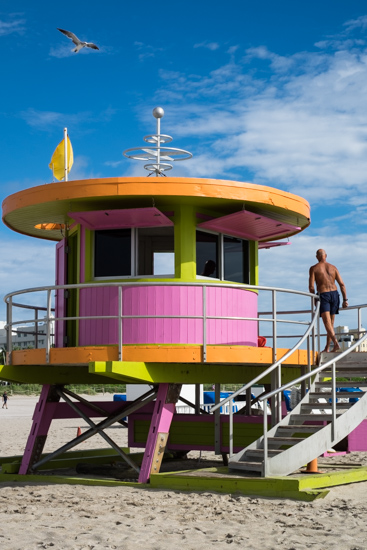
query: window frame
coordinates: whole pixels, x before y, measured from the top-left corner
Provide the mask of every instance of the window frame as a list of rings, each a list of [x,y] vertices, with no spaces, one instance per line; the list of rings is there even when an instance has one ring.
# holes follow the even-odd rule
[[[138,232],[139,228],[134,227],[125,229],[130,229],[130,235],[131,239],[130,244],[131,256],[130,275],[119,275],[101,276],[99,277],[95,276],[95,240],[96,230],[93,230],[92,248],[92,252],[91,256],[92,260],[92,280],[99,281],[121,279],[125,280],[136,279],[151,279],[174,278],[176,273],[171,273],[155,275],[154,274],[146,275],[138,275],[138,263],[139,257],[138,253],[139,237]],[[104,229],[100,229],[97,231],[104,231]],[[175,257],[175,250],[173,250],[173,253]],[[163,226],[154,226],[159,228]],[[172,227],[171,225],[166,227]],[[150,228],[154,230],[154,227]],[[106,229],[107,232],[110,229]]]
[[[219,249],[218,251],[219,265],[217,270],[219,274],[219,277],[213,277],[201,275],[197,273],[195,278],[200,279],[231,282],[229,279],[224,279],[224,237],[228,237],[234,239],[238,239],[241,241],[248,243],[247,250],[247,262],[248,270],[247,275],[248,283],[242,283],[234,282],[237,284],[249,284],[251,275],[250,270],[250,240],[227,234],[228,233],[220,233],[210,230],[200,228],[196,228],[196,233],[199,231],[205,233],[207,233],[218,236],[218,245]],[[197,241],[195,238],[195,248]]]

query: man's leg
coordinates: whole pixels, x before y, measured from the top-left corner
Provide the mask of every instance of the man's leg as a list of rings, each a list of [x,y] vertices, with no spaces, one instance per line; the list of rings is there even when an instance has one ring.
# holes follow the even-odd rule
[[[330,352],[330,343],[333,342],[334,346],[333,351],[338,351],[340,348],[339,344],[335,335],[334,329],[334,325],[335,315],[330,315],[330,311],[324,311],[321,315],[327,334],[326,346],[324,350],[326,352]]]

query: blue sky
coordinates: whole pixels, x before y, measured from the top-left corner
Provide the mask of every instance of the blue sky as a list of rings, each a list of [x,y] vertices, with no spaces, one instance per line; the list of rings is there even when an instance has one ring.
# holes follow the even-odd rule
[[[139,175],[145,175],[141,164],[122,157],[123,149],[143,145],[143,136],[156,130],[152,110],[157,104],[166,109],[161,131],[174,137],[173,145],[193,152],[193,159],[174,167],[172,175],[224,178],[273,186],[304,196],[312,206],[312,226],[291,241],[293,245],[261,252],[260,284],[307,290],[308,268],[315,260],[316,248],[326,248],[329,261],[337,265],[346,283],[350,304],[367,303],[364,291],[367,268],[366,248],[367,164],[367,5],[360,1],[266,1],[228,0],[224,2],[203,1],[162,4],[141,0],[138,4],[113,0],[106,2],[66,0],[59,4],[43,1],[2,0],[0,7],[0,33],[2,76],[0,111],[1,135],[1,199],[16,191],[53,181],[48,163],[66,125],[73,145],[75,162],[69,179]],[[1,245],[0,295],[16,289],[54,283],[54,244],[17,235],[2,225],[0,229]],[[101,50],[72,53],[72,42],[57,31],[57,27],[73,31],[82,39],[95,42]],[[0,305],[0,319],[4,318],[4,308]]]

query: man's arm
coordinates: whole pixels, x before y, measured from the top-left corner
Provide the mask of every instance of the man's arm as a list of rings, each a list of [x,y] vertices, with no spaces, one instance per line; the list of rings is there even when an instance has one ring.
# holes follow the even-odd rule
[[[335,277],[335,278],[338,284],[339,284],[340,290],[342,294],[343,298],[343,304],[347,302],[348,302],[345,284],[344,283],[337,269],[336,268]]]
[[[315,277],[313,267],[311,267],[309,271],[309,292],[313,294],[315,293]]]

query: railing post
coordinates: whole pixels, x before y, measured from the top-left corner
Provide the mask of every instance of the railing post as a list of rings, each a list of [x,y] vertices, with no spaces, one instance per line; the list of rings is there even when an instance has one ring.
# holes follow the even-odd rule
[[[307,362],[308,360],[307,367],[307,372],[310,373],[311,371],[311,351],[310,346],[311,348],[310,334],[307,339]],[[310,379],[308,379],[307,385],[308,391],[310,388]]]
[[[263,403],[263,433],[264,431],[263,448],[264,453],[263,456],[263,477],[267,477],[267,472],[268,450],[268,446],[267,431],[268,427],[267,422],[267,404],[266,399]]]
[[[316,336],[315,325],[312,330],[312,364],[314,364],[316,359]],[[315,310],[316,303],[314,297],[312,297],[311,300],[311,323]]]
[[[123,360],[123,356],[122,347],[123,343],[122,330],[122,286],[119,286],[118,289],[118,360],[121,361]]]
[[[277,396],[276,407],[277,405],[277,414],[276,423],[280,422],[282,418],[282,393],[278,393]],[[279,388],[282,386],[281,379],[281,369],[282,363],[280,363],[277,368],[277,388]]]
[[[47,304],[46,325],[46,363],[48,364],[50,360],[50,353],[51,325],[51,300],[52,296],[51,293],[51,289],[47,289]]]
[[[362,313],[361,308],[358,308],[358,314],[357,312],[358,318],[358,339],[361,338],[362,332]],[[358,351],[361,351],[361,349],[359,345],[358,347]]]
[[[8,364],[12,364],[12,297],[9,297],[9,301],[7,303],[7,344],[8,360]]]
[[[272,289],[272,307],[273,329],[273,362],[275,363],[277,359],[277,312],[276,295],[276,291]]]
[[[331,431],[332,445],[335,440],[336,434],[336,365],[335,361],[332,365],[332,416]]]
[[[233,454],[233,409],[234,403],[233,399],[229,401],[229,450],[229,456],[230,458]]]
[[[38,349],[38,310],[39,309],[35,308],[35,349]]]
[[[277,302],[276,290],[272,289],[272,307],[273,329],[273,364],[277,361]],[[276,425],[279,421],[280,416],[279,413],[279,401],[282,397],[277,394],[273,396],[271,402],[271,406],[272,426]],[[276,372],[273,372],[271,376],[271,382],[272,390],[277,389],[282,384],[279,384],[279,378],[281,378],[281,366],[279,365],[276,370]]]
[[[206,297],[207,299],[206,292],[206,288],[205,284],[202,288],[203,290],[203,294],[202,298],[203,302],[203,362],[206,362],[207,358],[207,322]]]
[[[217,455],[221,454],[221,446],[220,435],[221,437],[220,430],[220,407],[214,411],[215,436],[215,454]],[[218,404],[220,401],[220,384],[216,383],[215,386],[215,404]]]

